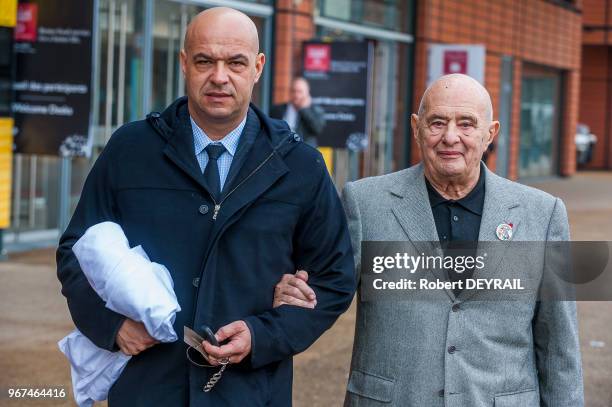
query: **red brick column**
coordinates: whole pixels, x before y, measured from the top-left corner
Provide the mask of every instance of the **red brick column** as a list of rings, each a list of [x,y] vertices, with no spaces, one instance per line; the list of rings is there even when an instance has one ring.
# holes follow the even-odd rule
[[[275,12],[276,25],[275,29],[273,95],[273,103],[282,103],[287,101],[289,97],[289,90],[291,79],[301,71],[301,56],[302,42],[312,38],[315,31],[313,19],[315,0],[278,0]]]
[[[563,116],[561,123],[562,127],[560,134],[561,140],[560,144],[561,148],[560,161],[560,175],[567,176],[573,175],[576,171],[576,156],[575,135],[578,119],[579,103],[580,81],[580,70],[570,71],[566,74],[565,95],[564,94],[565,105],[562,110]]]

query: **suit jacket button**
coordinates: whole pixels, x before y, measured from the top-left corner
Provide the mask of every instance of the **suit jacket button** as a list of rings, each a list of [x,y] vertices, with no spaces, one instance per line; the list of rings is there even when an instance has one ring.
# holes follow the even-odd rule
[[[458,304],[453,304],[452,309],[453,312],[458,312],[460,309],[460,305]]]
[[[201,278],[197,277],[193,279],[192,283],[194,287],[199,287],[200,279]]]
[[[199,210],[199,212],[203,215],[207,213],[208,213],[209,209],[207,205],[201,205],[198,210]]]
[[[452,346],[447,347],[449,348],[447,349],[449,354],[453,354],[456,350],[456,347],[451,345]]]
[[[439,397],[444,397],[444,389],[440,389],[438,393]]]

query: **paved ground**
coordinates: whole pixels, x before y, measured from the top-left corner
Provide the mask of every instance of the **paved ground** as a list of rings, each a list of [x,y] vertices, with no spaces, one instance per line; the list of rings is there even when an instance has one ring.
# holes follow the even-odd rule
[[[12,255],[8,262],[0,263],[0,375],[0,406],[73,406],[69,397],[62,400],[10,401],[4,396],[8,387],[63,387],[70,393],[69,367],[56,347],[56,342],[73,328],[55,276],[53,250],[40,250]],[[344,393],[352,345],[355,310],[354,303],[349,312],[342,316],[335,326],[307,351],[297,357],[295,362],[294,397],[296,406],[341,406]],[[582,173],[570,179],[541,182],[534,185],[563,198],[568,208],[573,240],[612,240],[612,173]],[[587,407],[612,407],[612,303],[579,303],[580,335],[583,358]]]

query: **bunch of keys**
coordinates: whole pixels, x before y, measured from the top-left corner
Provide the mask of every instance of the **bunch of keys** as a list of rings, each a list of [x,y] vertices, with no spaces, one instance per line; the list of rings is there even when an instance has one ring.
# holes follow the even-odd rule
[[[205,340],[214,346],[220,346],[214,334],[210,328],[206,326],[201,327],[206,338],[204,338],[188,327],[184,326],[184,342],[189,346],[186,352],[188,360],[195,365],[202,367],[213,367],[212,365],[200,364],[191,359],[188,351],[192,348],[198,351],[204,358],[204,359],[210,363],[210,357],[204,350],[201,343]],[[225,358],[218,361],[220,362],[221,367],[209,380],[202,388],[203,392],[209,392],[218,382],[221,378],[229,362],[229,358]]]

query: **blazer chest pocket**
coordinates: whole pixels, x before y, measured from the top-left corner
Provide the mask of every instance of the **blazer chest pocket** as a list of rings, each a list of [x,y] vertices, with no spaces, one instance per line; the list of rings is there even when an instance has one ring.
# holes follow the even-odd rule
[[[518,406],[525,407],[537,407],[540,405],[538,393],[535,389],[528,390],[522,391],[506,394],[496,395],[494,401],[494,407],[514,407]]]
[[[353,370],[350,375],[347,390],[349,392],[357,395],[384,403],[389,403],[393,400],[394,381],[383,377],[363,372],[357,370]]]

